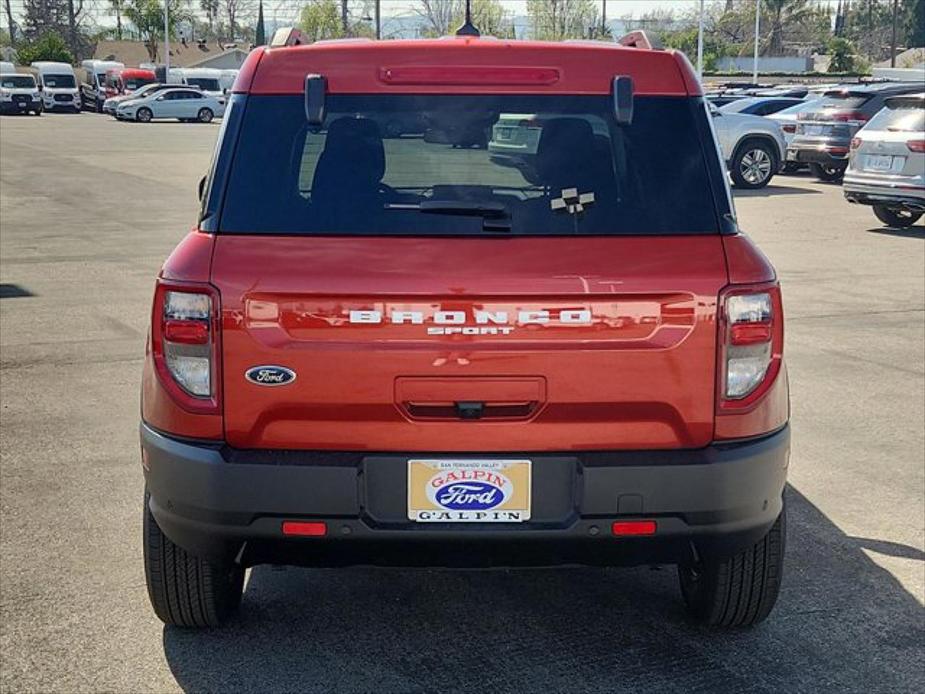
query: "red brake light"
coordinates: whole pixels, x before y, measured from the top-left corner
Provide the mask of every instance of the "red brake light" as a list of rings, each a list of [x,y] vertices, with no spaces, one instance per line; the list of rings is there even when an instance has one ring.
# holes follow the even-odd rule
[[[656,534],[657,526],[656,520],[641,520],[639,521],[617,521],[612,524],[612,534],[615,536],[644,536]]]
[[[313,521],[309,522],[303,521],[283,521],[281,527],[283,535],[290,536],[312,536],[316,537],[326,535],[327,530],[326,523],[322,521]]]
[[[220,410],[220,365],[219,296],[210,285],[171,282],[159,280],[155,292],[151,329],[151,349],[158,378],[173,400],[186,410],[202,414],[217,414]]]
[[[865,122],[869,119],[866,115],[858,111],[849,111],[845,112],[837,112],[832,115],[832,120],[842,122],[850,122],[854,121],[859,122]]]
[[[723,412],[750,409],[769,389],[781,367],[783,347],[783,313],[779,286],[775,283],[748,287],[732,287],[721,294],[719,324],[721,346],[718,391],[718,411]]]
[[[787,133],[793,134],[796,133],[797,125],[788,123],[782,126],[782,130]]]
[[[476,85],[539,86],[556,84],[560,77],[559,69],[554,68],[515,66],[468,66],[436,65],[434,66],[402,66],[382,68],[379,73],[380,80],[388,84],[421,85]]]
[[[909,150],[913,152],[920,153],[925,153],[925,139],[921,140],[911,140],[906,143]]]

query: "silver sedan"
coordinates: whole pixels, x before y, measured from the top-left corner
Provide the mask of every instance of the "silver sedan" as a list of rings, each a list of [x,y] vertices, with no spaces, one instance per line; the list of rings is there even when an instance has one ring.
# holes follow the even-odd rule
[[[131,99],[118,104],[115,115],[119,120],[131,120],[139,122],[149,122],[156,119],[177,119],[183,122],[200,122],[207,123],[224,114],[225,98],[212,96],[201,91],[182,87],[142,95],[136,99]]]

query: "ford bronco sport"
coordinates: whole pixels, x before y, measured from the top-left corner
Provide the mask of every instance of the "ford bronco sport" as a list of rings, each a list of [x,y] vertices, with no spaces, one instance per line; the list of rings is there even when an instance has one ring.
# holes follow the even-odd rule
[[[240,605],[245,568],[259,564],[464,566],[677,564],[684,601],[696,619],[717,626],[749,625],[766,618],[778,595],[784,550],[784,486],[790,451],[781,293],[773,267],[736,225],[727,179],[700,85],[682,53],[653,49],[641,33],[617,43],[504,41],[465,35],[436,40],[319,42],[306,46],[295,30],[250,53],[237,79],[202,193],[199,223],[168,258],[157,280],[143,381],[141,439],[145,483],[144,548],[147,584],[154,611],[166,623],[190,626],[218,625]],[[536,143],[520,152],[503,144],[514,135]]]

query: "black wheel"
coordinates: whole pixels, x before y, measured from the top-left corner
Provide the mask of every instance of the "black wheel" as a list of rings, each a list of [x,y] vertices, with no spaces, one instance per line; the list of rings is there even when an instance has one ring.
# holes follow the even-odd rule
[[[142,107],[137,110],[136,115],[136,120],[140,122],[147,123],[152,120],[153,114],[151,110],[146,107]]]
[[[873,208],[874,213],[879,220],[889,227],[898,228],[907,228],[916,223],[923,213],[900,209],[893,209],[880,205],[875,205]]]
[[[144,499],[143,520],[143,549],[146,581],[149,598],[156,615],[166,624],[187,627],[215,627],[224,622],[240,605],[243,589],[244,569],[234,566],[219,566],[191,555],[175,544],[162,533],[148,507],[149,496],[146,491]]]
[[[732,557],[722,560],[704,561],[695,566],[679,566],[679,575],[681,591],[688,610],[697,621],[712,626],[730,627],[749,626],[759,623],[767,617],[777,600],[782,576],[786,529],[786,507],[768,533],[768,534],[750,548]]]
[[[212,110],[208,108],[203,108],[199,110],[197,117],[198,120],[203,123],[208,123],[213,120],[214,114]]]
[[[761,140],[747,140],[738,147],[730,163],[730,172],[735,186],[744,189],[757,189],[766,187],[777,171],[779,166],[777,154],[769,143]]]
[[[822,182],[839,182],[843,178],[847,165],[833,164],[825,164],[811,163],[810,168],[813,175]]]

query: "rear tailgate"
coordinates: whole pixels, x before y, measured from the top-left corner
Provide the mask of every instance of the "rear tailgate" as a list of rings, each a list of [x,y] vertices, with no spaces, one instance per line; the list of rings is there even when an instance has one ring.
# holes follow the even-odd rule
[[[406,238],[218,235],[211,279],[221,292],[224,419],[228,444],[242,448],[367,450],[374,451],[511,451],[701,447],[711,441],[713,429],[716,356],[716,301],[727,276],[720,236],[545,238]],[[245,371],[261,365],[285,366],[298,376],[285,386],[269,387],[247,381]]]

